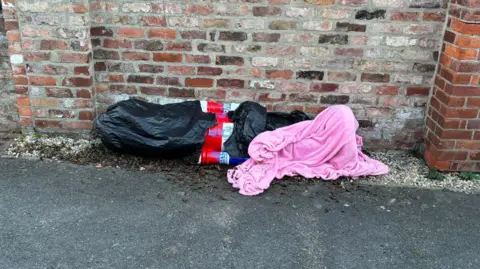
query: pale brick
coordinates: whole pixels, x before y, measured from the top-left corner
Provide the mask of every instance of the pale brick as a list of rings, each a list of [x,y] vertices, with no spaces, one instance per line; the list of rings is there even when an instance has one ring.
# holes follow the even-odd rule
[[[304,56],[319,57],[329,55],[329,50],[328,48],[318,47],[301,47],[300,50],[300,55]]]
[[[295,43],[299,43],[297,42],[304,43],[312,43],[313,39],[313,36],[310,34],[284,34],[283,37],[284,38],[286,42]]]
[[[396,83],[411,84],[422,84],[423,82],[423,76],[418,76],[410,74],[396,74],[394,77],[393,81]]]
[[[347,94],[348,93],[354,94],[359,93],[368,93],[372,91],[373,87],[372,85],[364,84],[352,83],[348,83],[350,84],[341,84],[339,87],[338,92]]]
[[[324,31],[328,31],[332,30],[332,22],[324,21],[326,22],[310,21],[309,22],[305,22],[301,24],[301,28],[307,30]]]
[[[271,67],[276,66],[279,64],[279,60],[278,58],[266,57],[253,57],[252,60],[252,65],[262,67],[273,66]]]
[[[253,89],[275,89],[276,85],[277,84],[273,81],[267,80],[251,80],[249,84],[249,87]]]
[[[404,5],[404,0],[373,0],[373,4],[377,7],[389,7],[396,8],[403,7]]]
[[[415,46],[417,42],[417,39],[412,38],[403,36],[387,36],[386,39],[386,45],[396,47],[411,46]]]
[[[265,27],[265,21],[261,19],[243,19],[236,23],[236,27],[238,28],[249,29],[264,29]]]
[[[287,9],[285,14],[286,14],[287,17],[298,18],[309,18],[314,16],[314,11],[316,11],[312,8],[303,8],[295,7],[291,7]]]
[[[13,64],[22,64],[24,61],[23,55],[21,54],[12,54],[10,57],[10,62]]]
[[[170,17],[169,16],[168,21],[169,26],[175,27],[197,27],[199,26],[199,22],[198,18],[192,17]]]
[[[382,44],[384,39],[384,37],[382,36],[369,36],[367,41],[367,45],[372,46],[378,46]]]
[[[125,3],[122,8],[122,11],[126,13],[131,12],[137,13],[140,12],[146,13],[151,11],[151,5],[148,3]]]
[[[351,17],[353,12],[352,10],[346,10],[328,9],[324,9],[322,13],[323,13],[323,17],[329,19],[334,19],[338,20],[339,19],[347,19]]]
[[[284,61],[284,65],[285,67],[302,68],[311,68],[313,65],[313,63],[311,59],[305,58],[294,58],[292,59],[285,59]]]

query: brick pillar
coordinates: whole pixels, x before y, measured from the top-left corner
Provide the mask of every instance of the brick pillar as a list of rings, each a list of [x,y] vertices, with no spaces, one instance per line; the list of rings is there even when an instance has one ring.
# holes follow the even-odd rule
[[[442,52],[428,111],[426,134],[426,148],[425,157],[429,165],[440,170],[467,171],[480,171],[480,85],[479,81],[480,73],[480,0],[452,0],[450,5],[448,22],[444,38]]]
[[[89,6],[87,0],[82,0],[74,2],[48,0],[44,1],[28,0],[2,0],[6,19],[9,23],[7,30],[12,66],[17,93],[17,103],[22,127],[29,129],[35,129],[54,132],[91,129],[91,120],[94,115],[93,88],[93,67],[91,59],[90,28]]]

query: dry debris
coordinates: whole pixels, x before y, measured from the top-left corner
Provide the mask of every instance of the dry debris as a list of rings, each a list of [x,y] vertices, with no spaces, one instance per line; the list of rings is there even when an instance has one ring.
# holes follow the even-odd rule
[[[228,167],[190,165],[186,170],[186,161],[179,160],[154,159],[116,153],[107,149],[97,140],[75,139],[58,136],[53,137],[34,135],[20,137],[14,140],[6,151],[8,157],[17,157],[55,160],[72,162],[77,164],[97,166],[97,168],[114,167],[147,172],[160,172],[169,179],[183,181],[193,189],[218,188],[211,182],[213,178],[224,179]],[[406,151],[387,151],[383,152],[373,152],[371,157],[387,164],[391,172],[387,175],[362,179],[366,182],[377,185],[389,185],[441,189],[446,189],[459,192],[472,193],[480,193],[480,180],[463,180],[459,173],[442,173],[444,180],[433,180],[426,178],[429,170],[423,160],[416,157],[411,153]],[[294,177],[281,181],[275,181],[275,184],[284,184],[306,182],[316,182],[320,180],[307,180],[300,177]],[[229,188],[229,184],[225,184],[225,189]],[[349,182],[344,179],[339,183]]]

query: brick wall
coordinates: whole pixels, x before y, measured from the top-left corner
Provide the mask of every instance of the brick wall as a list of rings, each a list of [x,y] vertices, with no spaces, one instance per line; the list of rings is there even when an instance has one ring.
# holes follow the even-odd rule
[[[368,145],[378,147],[409,147],[423,135],[425,108],[432,83],[444,24],[446,1],[440,0],[287,0],[133,1],[64,1],[2,0],[8,4],[3,13],[12,16],[10,37],[21,125],[45,131],[76,130],[90,129],[95,107],[101,112],[111,103],[134,96],[157,102],[165,102],[171,99],[210,99],[231,102],[252,100],[265,104],[270,110],[281,111],[300,109],[310,113],[318,113],[327,105],[346,104],[352,107],[361,124],[360,132]]]
[[[480,0],[456,0],[451,6],[449,12],[448,28],[445,33],[442,52],[427,118],[426,146],[427,144],[426,159],[430,165],[442,170],[473,170],[480,171]]]
[[[15,91],[12,79],[11,69],[9,60],[8,41],[6,37],[5,25],[3,16],[0,12],[0,132],[7,132],[14,131],[17,126],[18,117],[17,110],[15,106]]]

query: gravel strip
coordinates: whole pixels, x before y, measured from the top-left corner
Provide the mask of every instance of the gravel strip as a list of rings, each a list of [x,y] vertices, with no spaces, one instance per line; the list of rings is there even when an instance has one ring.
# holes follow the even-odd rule
[[[6,152],[6,157],[18,158],[19,157],[33,159],[45,159],[71,162],[83,165],[94,165],[100,168],[106,166],[150,172],[161,172],[166,176],[171,175],[171,180],[182,181],[194,189],[204,188],[213,190],[216,186],[211,182],[212,178],[225,179],[226,170],[230,167],[213,165],[209,166],[191,165],[187,166],[186,162],[182,160],[153,159],[116,153],[107,149],[97,140],[74,139],[65,137],[31,136],[21,136],[12,142]],[[390,173],[384,176],[368,177],[362,179],[364,183],[379,185],[388,185],[425,188],[442,189],[467,193],[480,193],[480,180],[463,180],[459,177],[459,173],[443,173],[445,180],[432,180],[425,177],[429,171],[423,160],[414,156],[411,152],[404,151],[371,152],[371,157],[387,164],[390,169]],[[320,180],[310,180],[299,177],[294,177],[281,181],[274,181],[275,184],[294,184],[306,182],[316,182]],[[343,185],[353,180],[343,179],[334,183]],[[178,175],[183,175],[180,179]]]

